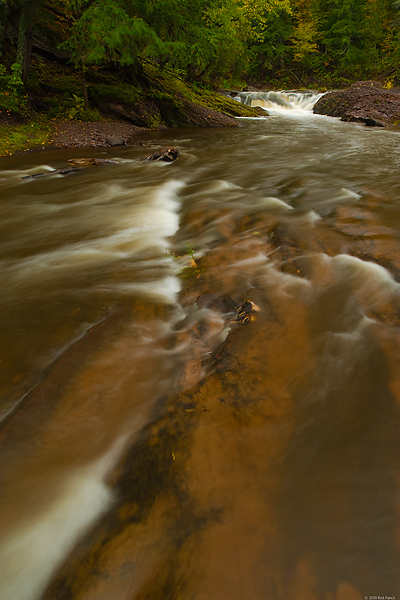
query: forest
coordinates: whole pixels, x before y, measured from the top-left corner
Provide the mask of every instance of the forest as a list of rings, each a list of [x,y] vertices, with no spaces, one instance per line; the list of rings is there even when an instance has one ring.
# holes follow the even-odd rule
[[[198,91],[210,89],[243,89],[249,85],[283,88],[339,88],[361,79],[379,79],[387,88],[394,86],[399,78],[400,26],[400,0],[151,0],[0,0],[0,115],[41,113],[54,118],[93,120],[100,118],[98,108],[101,97],[114,94],[134,102],[144,95],[142,90],[152,88],[150,73],[160,81],[168,75]]]

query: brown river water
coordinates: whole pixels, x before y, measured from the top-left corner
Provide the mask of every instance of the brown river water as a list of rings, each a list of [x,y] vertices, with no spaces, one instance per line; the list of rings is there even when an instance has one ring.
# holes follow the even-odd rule
[[[145,147],[84,151],[46,151],[0,160],[0,478],[0,600],[348,600],[400,598],[400,176],[400,133],[313,115],[309,107],[274,106],[268,118],[241,120],[242,128],[152,132],[145,135]],[[86,168],[73,175],[21,180],[25,175],[65,167],[68,157],[92,156],[117,159],[120,164]],[[182,154],[174,164],[137,162],[139,158],[165,145],[175,145]],[[238,307],[248,299],[254,306],[248,319],[237,319]]]

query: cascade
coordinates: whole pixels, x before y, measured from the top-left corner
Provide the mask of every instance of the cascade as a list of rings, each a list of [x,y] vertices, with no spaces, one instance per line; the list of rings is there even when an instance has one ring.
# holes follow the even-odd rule
[[[294,90],[288,91],[277,91],[239,92],[235,98],[238,101],[246,105],[254,107],[258,106],[273,114],[276,113],[286,113],[290,112],[303,113],[311,113],[316,102],[325,94],[320,92],[307,90],[302,91]]]

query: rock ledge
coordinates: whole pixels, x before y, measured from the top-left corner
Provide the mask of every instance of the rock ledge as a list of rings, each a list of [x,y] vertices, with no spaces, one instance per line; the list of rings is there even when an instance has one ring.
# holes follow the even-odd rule
[[[382,89],[380,82],[370,81],[356,83],[344,90],[334,91],[328,93],[319,100],[314,107],[313,112],[319,114],[335,117],[340,117],[342,121],[353,122],[362,122],[369,126],[377,126],[381,127],[390,126],[398,127],[400,123],[400,95],[398,91],[394,90]]]

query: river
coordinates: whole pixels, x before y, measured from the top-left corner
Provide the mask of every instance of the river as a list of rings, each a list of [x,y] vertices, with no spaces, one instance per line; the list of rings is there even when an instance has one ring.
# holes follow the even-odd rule
[[[400,491],[399,405],[400,399],[400,133],[312,114],[313,97],[243,95],[242,101],[262,105],[270,114],[264,118],[240,120],[242,127],[204,130],[182,129],[145,133],[143,146],[97,150],[44,151],[0,160],[0,255],[2,290],[0,301],[0,600],[352,600],[399,597]],[[23,180],[27,175],[65,167],[68,157],[114,158],[118,164],[89,167],[67,176]],[[181,157],[172,164],[137,161],[166,144],[178,147]],[[253,303],[247,318],[238,318],[238,308],[246,301]]]

